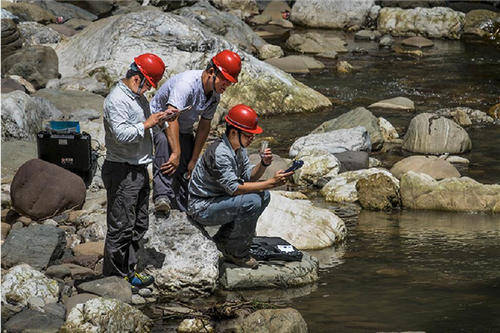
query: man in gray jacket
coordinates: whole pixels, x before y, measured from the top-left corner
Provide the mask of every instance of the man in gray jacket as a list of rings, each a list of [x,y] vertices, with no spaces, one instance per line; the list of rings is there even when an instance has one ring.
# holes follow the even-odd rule
[[[163,61],[154,54],[146,53],[135,58],[129,69],[125,78],[119,81],[104,101],[104,119],[106,154],[106,158],[102,168],[102,177],[107,193],[107,230],[104,255],[103,274],[107,276],[121,276],[131,283],[133,292],[154,282],[154,277],[135,272],[135,266],[137,262],[136,253],[140,241],[148,229],[149,221],[148,207],[150,190],[147,165],[153,161],[152,138],[151,129],[158,125],[162,125],[168,116],[167,112],[162,112],[151,114],[148,101],[143,94],[152,87],[156,87],[163,75],[165,68]]]

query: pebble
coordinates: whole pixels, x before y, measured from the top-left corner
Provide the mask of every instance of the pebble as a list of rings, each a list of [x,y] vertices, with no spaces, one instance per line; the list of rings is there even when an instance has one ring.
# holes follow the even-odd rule
[[[16,230],[20,229],[24,227],[23,223],[19,222],[16,222],[12,225],[11,230]]]
[[[140,289],[138,293],[139,293],[140,296],[144,297],[148,297],[152,295],[152,293],[151,289],[147,288],[143,288],[141,289]]]
[[[55,220],[51,219],[47,219],[43,221],[43,225],[47,225],[56,226],[57,228],[58,224]]]
[[[145,304],[146,302],[146,300],[141,296],[137,294],[133,294],[132,297],[132,304],[137,305]]]

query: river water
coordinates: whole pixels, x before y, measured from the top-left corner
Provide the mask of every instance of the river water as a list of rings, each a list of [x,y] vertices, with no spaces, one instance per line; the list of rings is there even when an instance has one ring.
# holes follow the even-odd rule
[[[315,286],[295,292],[298,296],[283,300],[284,304],[298,309],[306,320],[310,332],[368,332],[391,331],[462,332],[500,332],[500,216],[495,215],[402,210],[394,213],[364,211],[343,216],[348,227],[348,239],[339,247],[311,252],[320,259],[320,280]],[[433,49],[426,49],[422,58],[400,55],[388,50],[378,50],[375,42],[354,43],[351,36],[345,36],[348,40],[350,53],[339,57],[357,68],[354,73],[343,75],[335,73],[334,62],[326,60],[327,69],[294,77],[330,98],[334,104],[333,108],[320,113],[269,117],[261,121],[266,135],[274,136],[279,143],[271,147],[282,156],[286,156],[291,143],[298,137],[306,134],[323,122],[359,106],[366,106],[377,101],[398,96],[408,97],[415,102],[417,113],[434,111],[446,107],[466,106],[485,111],[500,100],[500,50],[479,44],[465,44],[459,41],[435,41]],[[462,155],[471,161],[470,167],[460,169],[461,173],[484,183],[500,184],[500,126],[467,128],[473,144],[472,152]],[[375,116],[384,116],[403,134],[414,114],[398,111],[375,112]],[[387,167],[408,154],[400,151],[392,154],[375,154]],[[318,205],[337,211],[338,207],[315,198]]]

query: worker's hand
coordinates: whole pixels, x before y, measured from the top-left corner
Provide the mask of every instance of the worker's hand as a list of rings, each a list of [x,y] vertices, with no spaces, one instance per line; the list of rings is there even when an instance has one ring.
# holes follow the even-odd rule
[[[164,111],[164,116],[163,120],[166,121],[170,122],[176,120],[178,117],[180,113],[178,109],[174,108],[169,108]]]
[[[144,127],[145,129],[149,129],[159,124],[163,121],[163,119],[165,116],[165,112],[157,112],[159,113],[154,113],[149,116],[147,120],[143,122]]]
[[[272,187],[275,187],[283,185],[287,182],[287,177],[288,177],[294,174],[294,171],[293,171],[286,173],[285,174],[284,170],[280,170],[275,173],[274,177],[269,179],[270,184],[271,182]]]
[[[273,159],[273,155],[271,150],[270,148],[266,148],[264,152],[265,153],[260,154],[263,165],[264,163],[267,167],[268,166],[272,163]]]
[[[191,174],[194,169],[195,165],[196,165],[196,161],[192,160],[190,160],[189,164],[188,162],[187,171],[190,178],[191,176]]]
[[[175,153],[171,153],[169,158],[167,162],[166,162],[161,165],[160,170],[163,174],[168,175],[170,176],[174,174],[178,167],[180,162],[180,154]]]

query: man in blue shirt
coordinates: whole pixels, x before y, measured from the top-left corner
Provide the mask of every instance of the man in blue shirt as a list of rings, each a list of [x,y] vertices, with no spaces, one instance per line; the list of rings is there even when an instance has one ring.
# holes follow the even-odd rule
[[[178,112],[178,118],[168,123],[166,130],[155,130],[154,136],[155,154],[153,165],[153,197],[156,211],[168,214],[171,208],[187,211],[188,180],[209,134],[211,122],[220,100],[220,96],[231,84],[236,83],[241,69],[241,60],[239,55],[229,50],[224,50],[213,57],[206,70],[190,70],[174,76],[164,83],[151,101],[150,106],[153,113],[168,110]],[[196,136],[192,136],[194,123],[199,120]],[[188,111],[180,113],[177,111],[190,107]]]
[[[262,128],[258,126],[258,118],[254,110],[246,105],[240,104],[233,107],[225,118],[227,124],[225,134],[210,145],[196,165],[189,184],[189,197],[188,214],[197,222],[205,226],[222,225],[213,239],[226,260],[243,267],[255,268],[259,265],[256,260],[249,255],[250,246],[255,232],[257,220],[269,203],[270,199],[269,189],[282,185],[286,182],[286,178],[292,175],[294,171],[286,173],[280,169],[272,178],[262,181],[258,181],[266,169],[272,162],[272,152],[268,147],[261,157],[261,162],[256,166],[250,165],[246,149],[251,144],[256,134],[262,133]]]

